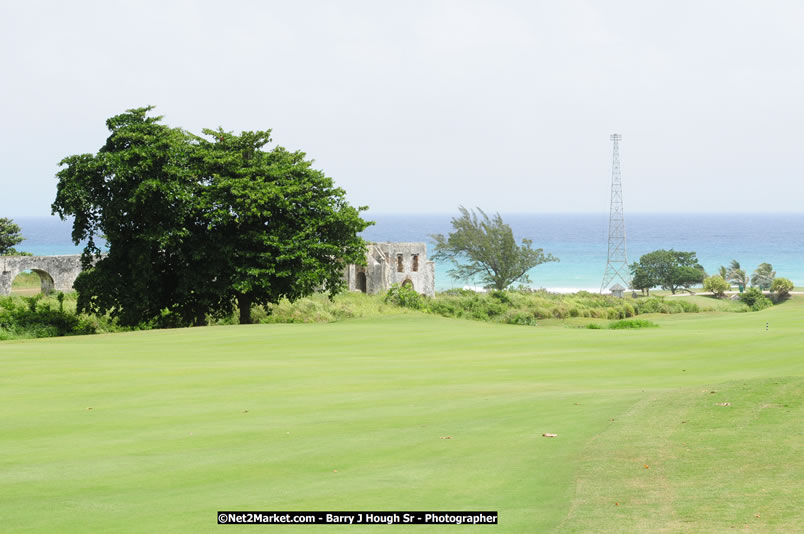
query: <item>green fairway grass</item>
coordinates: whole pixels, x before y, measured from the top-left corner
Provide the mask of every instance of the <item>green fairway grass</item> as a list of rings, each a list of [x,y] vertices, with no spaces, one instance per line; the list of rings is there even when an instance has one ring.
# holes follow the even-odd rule
[[[779,532],[790,532],[803,522],[802,400],[804,299],[798,297],[760,313],[642,315],[660,327],[620,330],[508,325],[449,319],[414,313],[320,324],[284,324],[214,327],[0,342],[0,520],[3,532],[208,532],[231,528],[216,525],[216,510],[499,510],[499,526],[245,527],[274,532],[552,532]]]

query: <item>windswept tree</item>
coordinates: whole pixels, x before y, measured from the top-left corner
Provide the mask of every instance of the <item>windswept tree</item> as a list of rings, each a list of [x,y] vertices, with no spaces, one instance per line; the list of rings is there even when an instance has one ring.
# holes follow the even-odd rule
[[[245,132],[238,136],[222,131],[206,131],[211,141],[161,123],[161,117],[148,117],[151,107],[133,109],[106,121],[111,134],[97,154],[73,155],[62,160],[57,195],[51,209],[62,217],[74,216],[73,241],[88,240],[82,257],[84,270],[76,281],[79,310],[97,314],[110,313],[129,326],[148,320],[172,325],[204,324],[207,314],[223,316],[239,308],[241,322],[250,322],[251,304],[276,302],[283,297],[292,300],[325,287],[333,295],[343,288],[339,275],[345,264],[365,261],[365,245],[357,234],[369,224],[358,216],[362,208],[353,208],[346,202],[344,190],[334,187],[332,180],[313,168],[302,152],[290,152],[282,148],[263,149],[270,140],[269,132]],[[103,256],[95,241],[103,235],[109,249]]]
[[[704,269],[698,262],[695,252],[676,251],[672,249],[668,250],[658,250],[641,256],[639,261],[634,263],[630,267],[632,278],[632,284],[635,289],[649,290],[650,288],[659,286],[666,290],[670,290],[674,295],[679,289],[688,290],[692,286],[703,282],[705,275]]]
[[[752,285],[764,290],[769,290],[775,278],[776,274],[771,264],[767,263],[761,263],[754,272],[751,278]]]
[[[728,272],[727,281],[728,281],[738,286],[741,292],[749,285],[749,278],[745,270],[741,268],[740,264],[737,260],[733,259],[730,264]]]
[[[793,282],[786,278],[781,277],[779,278],[775,278],[772,284],[770,289],[775,295],[777,300],[782,300],[787,298],[790,296],[790,292],[795,288]]]
[[[5,255],[15,255],[20,253],[13,247],[22,242],[24,239],[21,233],[20,227],[9,218],[0,218],[0,256]]]
[[[491,217],[477,207],[480,217],[472,210],[459,206],[460,216],[452,218],[451,223],[454,230],[446,238],[442,233],[429,236],[435,241],[434,259],[452,261],[456,267],[449,272],[451,277],[457,280],[470,280],[478,277],[485,286],[503,291],[515,282],[530,283],[528,271],[542,263],[560,261],[555,257],[544,253],[542,248],[532,249],[532,240],[523,238],[520,245],[516,244],[511,227],[504,223],[499,213]]]

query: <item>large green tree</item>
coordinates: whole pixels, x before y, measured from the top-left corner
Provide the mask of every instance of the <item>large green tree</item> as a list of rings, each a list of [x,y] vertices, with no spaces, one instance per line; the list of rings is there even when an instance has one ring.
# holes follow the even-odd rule
[[[348,263],[365,263],[366,244],[357,235],[370,224],[360,217],[361,208],[354,208],[347,203],[344,190],[334,186],[332,179],[314,168],[303,152],[292,152],[278,146],[269,151],[262,150],[271,140],[269,131],[243,132],[238,136],[220,129],[203,131],[209,139],[199,138],[193,167],[200,169],[202,182],[207,184],[204,191],[204,220],[208,225],[208,235],[216,254],[210,260],[214,272],[223,274],[227,281],[227,296],[237,302],[241,324],[250,322],[250,305],[275,303],[284,298],[294,300],[324,287],[332,295],[344,288],[343,272]]]
[[[451,223],[454,231],[446,237],[441,234],[430,235],[435,242],[434,259],[453,261],[455,268],[448,273],[456,280],[470,280],[477,276],[486,286],[499,290],[504,290],[515,282],[529,283],[530,279],[527,274],[530,269],[545,262],[560,261],[550,254],[545,254],[542,248],[532,249],[532,240],[522,238],[521,245],[516,244],[511,227],[504,223],[499,213],[490,217],[478,207],[479,217],[473,211],[459,206],[460,216],[452,218]]]
[[[23,241],[23,238],[20,227],[9,218],[0,218],[0,256],[5,255],[14,255],[18,253],[13,247]]]
[[[74,216],[72,236],[75,243],[87,239],[82,259],[84,270],[74,284],[78,294],[78,310],[90,313],[110,313],[127,326],[168,316],[171,322],[200,324],[210,306],[208,302],[198,305],[198,298],[184,284],[189,281],[196,291],[207,290],[199,275],[200,258],[190,256],[185,243],[192,239],[201,186],[190,167],[193,137],[180,129],[161,124],[161,117],[148,117],[149,107],[129,110],[106,121],[111,133],[103,147],[95,154],[72,155],[62,160],[56,199],[51,208],[63,218]],[[97,241],[102,236],[109,248],[102,257]]]
[[[63,217],[74,216],[73,241],[89,240],[83,254],[84,270],[74,285],[79,293],[78,309],[93,313],[111,313],[125,325],[149,321],[178,325],[204,323],[207,315],[227,315],[239,306],[241,322],[250,322],[251,304],[277,302],[282,296],[292,300],[325,287],[333,295],[343,287],[339,275],[346,263],[365,261],[365,243],[356,235],[368,225],[345,200],[345,193],[320,171],[314,170],[301,152],[289,152],[280,147],[262,150],[270,140],[269,132],[245,132],[238,136],[222,131],[206,131],[212,141],[160,123],[162,118],[149,116],[150,107],[130,110],[106,121],[111,134],[98,153],[72,156],[63,159],[54,211]],[[106,241],[109,249],[103,256],[95,241],[101,235]]]
[[[634,263],[630,266],[632,277],[632,284],[635,289],[649,290],[651,288],[659,286],[666,290],[670,290],[674,295],[678,289],[689,289],[690,286],[701,283],[704,279],[705,275],[703,268],[698,262],[695,252],[688,252],[662,249],[641,256],[639,261]]]

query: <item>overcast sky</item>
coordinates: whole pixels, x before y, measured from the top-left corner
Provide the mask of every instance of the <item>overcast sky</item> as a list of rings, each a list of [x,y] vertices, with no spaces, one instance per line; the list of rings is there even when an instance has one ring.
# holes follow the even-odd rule
[[[804,188],[804,6],[801,2],[678,1],[406,2],[294,1],[22,2],[0,1],[0,216],[48,215],[55,195],[57,164],[66,155],[98,151],[107,137],[104,120],[129,108],[153,104],[168,124],[198,133],[205,127],[240,131],[272,128],[275,143],[304,151],[345,190],[352,204],[371,206],[371,212],[455,212],[458,204],[503,212],[607,212],[609,199],[612,131],[622,133],[621,151],[625,212],[800,211]]]

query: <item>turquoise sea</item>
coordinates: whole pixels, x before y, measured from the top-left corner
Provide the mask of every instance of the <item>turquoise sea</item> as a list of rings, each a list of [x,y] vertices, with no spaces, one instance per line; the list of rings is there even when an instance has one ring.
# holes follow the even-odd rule
[[[789,278],[797,285],[804,285],[804,214],[626,214],[628,259],[633,262],[641,255],[660,248],[694,251],[709,274],[736,258],[750,274],[760,262],[772,263],[778,275]],[[502,214],[504,221],[511,226],[517,239],[530,238],[539,247],[559,258],[561,262],[544,264],[533,269],[530,274],[532,286],[558,290],[578,289],[599,290],[606,262],[608,214],[527,214]],[[430,235],[436,233],[449,234],[452,214],[368,214],[363,215],[376,223],[362,234],[369,241],[426,241],[430,247]],[[17,248],[41,255],[80,253],[81,249],[70,240],[71,225],[54,217],[18,217],[14,221],[20,225],[26,240]],[[474,284],[470,281],[455,281],[448,276],[449,265],[436,263],[436,284],[438,290]]]

